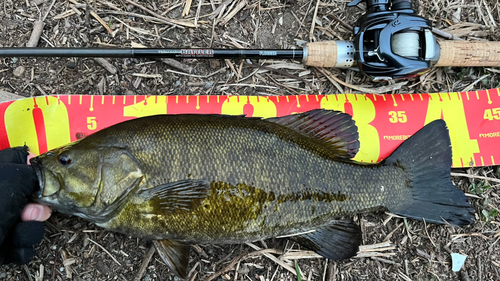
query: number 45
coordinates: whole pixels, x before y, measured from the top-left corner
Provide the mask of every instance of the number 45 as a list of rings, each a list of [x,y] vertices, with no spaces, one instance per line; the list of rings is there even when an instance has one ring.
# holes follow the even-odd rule
[[[496,108],[492,109],[486,109],[484,113],[484,119],[490,120],[490,121],[495,119],[496,120],[500,120],[500,108]]]

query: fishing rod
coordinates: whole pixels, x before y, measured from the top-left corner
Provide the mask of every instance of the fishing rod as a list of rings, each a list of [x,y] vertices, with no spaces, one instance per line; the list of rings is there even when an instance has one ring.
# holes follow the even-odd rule
[[[437,41],[432,32],[432,26],[430,21],[417,15],[413,9],[411,0],[355,0],[347,5],[353,7],[365,1],[366,5],[366,13],[359,18],[354,28],[355,38],[353,42],[343,41],[328,41],[307,43],[303,49],[194,49],[118,48],[0,48],[0,57],[99,57],[122,58],[186,58],[209,59],[289,59],[302,60],[305,65],[320,67],[351,68],[356,67],[362,72],[376,81],[414,77],[426,73],[433,67],[453,66],[457,67],[478,66],[500,67],[500,42],[476,42],[452,40]]]

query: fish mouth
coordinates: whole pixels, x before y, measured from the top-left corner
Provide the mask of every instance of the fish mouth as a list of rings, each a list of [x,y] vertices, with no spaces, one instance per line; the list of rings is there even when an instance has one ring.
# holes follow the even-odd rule
[[[32,167],[33,167],[37,176],[40,189],[33,195],[34,199],[38,199],[37,201],[45,197],[50,197],[56,196],[59,192],[61,184],[58,178],[52,171],[48,169],[44,169],[43,165],[40,160],[36,158],[29,159]]]

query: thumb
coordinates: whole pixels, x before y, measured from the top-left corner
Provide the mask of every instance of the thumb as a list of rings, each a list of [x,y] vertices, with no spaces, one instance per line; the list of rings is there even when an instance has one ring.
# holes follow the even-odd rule
[[[21,214],[21,220],[24,221],[38,221],[42,222],[48,219],[51,215],[51,209],[47,206],[38,204],[30,203],[24,207],[24,208]]]

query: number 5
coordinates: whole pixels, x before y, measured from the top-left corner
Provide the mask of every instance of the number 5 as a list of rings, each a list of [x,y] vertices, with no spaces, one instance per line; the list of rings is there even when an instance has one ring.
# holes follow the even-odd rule
[[[97,126],[97,124],[96,117],[87,117],[87,128],[90,130],[96,130]]]

